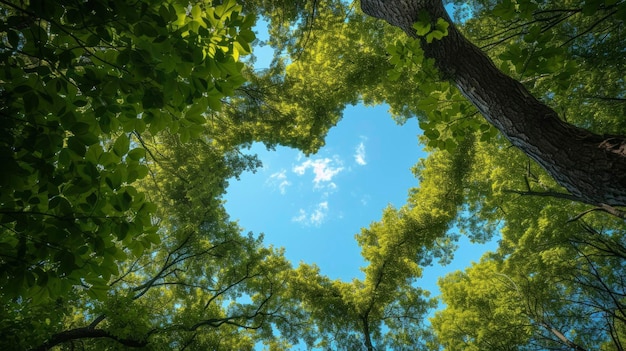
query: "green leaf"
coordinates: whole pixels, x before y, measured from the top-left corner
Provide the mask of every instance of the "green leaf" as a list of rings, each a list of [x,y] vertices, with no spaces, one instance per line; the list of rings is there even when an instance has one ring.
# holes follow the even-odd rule
[[[17,49],[19,46],[19,42],[20,40],[18,32],[12,29],[9,29],[7,32],[7,38],[9,43],[13,49]]]
[[[94,134],[89,132],[78,135],[77,136],[77,137],[83,144],[87,146],[91,146],[96,144],[101,140]]]
[[[14,92],[20,94],[24,94],[24,93],[32,91],[33,87],[29,85],[23,84],[25,85],[19,85],[13,89]]]
[[[152,38],[157,37],[159,33],[158,32],[150,23],[143,21],[139,22],[134,26],[135,34],[139,36],[143,36],[152,37]]]
[[[120,204],[122,205],[123,211],[125,211],[129,209],[131,205],[133,199],[131,195],[126,191],[125,191],[119,196],[120,200]]]
[[[199,4],[197,4],[193,6],[191,10],[191,14],[194,19],[200,19],[202,16],[202,10]]]
[[[429,138],[429,139],[434,140],[438,139],[440,135],[439,131],[436,129],[429,129],[424,131],[424,135]]]
[[[37,281],[37,285],[41,287],[43,287],[47,285],[49,279],[49,275],[45,272],[41,270],[40,269],[38,273],[37,271],[38,278]]]
[[[140,164],[135,169],[135,170],[137,173],[137,179],[142,179],[149,173],[149,169],[146,165]]]
[[[98,284],[95,284],[90,287],[87,291],[87,295],[91,298],[97,300],[103,301],[106,299],[109,288],[106,284],[102,282],[98,282]]]
[[[113,147],[113,152],[119,157],[121,157],[125,155],[128,151],[130,143],[130,141],[127,135],[125,134],[121,134],[116,140]]]
[[[132,160],[137,161],[138,161],[145,157],[146,153],[145,149],[141,148],[136,148],[130,151],[129,150],[127,157]]]
[[[524,37],[524,41],[528,43],[532,43],[536,41],[540,38],[542,29],[540,25],[533,25],[528,31],[528,35],[527,33]]]
[[[87,105],[88,103],[88,101],[84,99],[77,99],[72,102],[74,106],[79,107],[83,107]]]
[[[244,40],[249,43],[253,42],[256,38],[256,37],[255,33],[252,30],[246,29],[239,31],[239,35],[238,38],[242,38]]]
[[[95,192],[93,193],[91,193],[86,199],[87,203],[92,207],[96,205],[98,198],[98,197]]]
[[[140,257],[143,253],[145,249],[145,248],[141,242],[137,241],[131,241],[128,245],[128,246],[132,253],[134,257]]]
[[[449,23],[445,20],[442,18],[438,18],[435,27],[435,31],[441,32],[443,37],[448,35],[448,31]],[[437,38],[440,39],[442,38]]]
[[[162,108],[164,105],[164,95],[162,91],[158,88],[154,87],[150,87],[144,91],[144,95],[142,99],[142,104],[144,109],[155,108]]]
[[[401,76],[402,74],[403,73],[396,69],[392,69],[387,71],[387,76],[390,81],[394,81],[398,80]]]
[[[167,6],[164,4],[160,6],[159,10],[159,14],[164,21],[167,22],[175,21],[177,18],[176,12],[174,8],[170,6],[172,5]]]
[[[421,11],[418,16],[418,20],[417,22],[413,24],[413,28],[416,30],[416,34],[419,36],[424,36],[431,31],[431,22],[429,14],[425,11]]]
[[[129,49],[125,49],[120,51],[116,58],[116,64],[120,66],[123,66],[127,64],[130,60],[130,54],[131,50]]]
[[[492,13],[496,16],[500,17],[504,20],[508,20],[512,19],[515,15],[515,4],[512,3],[511,0],[504,0],[500,2],[493,8]]]
[[[24,94],[23,98],[25,111],[28,114],[34,113],[37,109],[39,105],[39,100],[38,95],[32,92],[27,92],[29,93]]]
[[[117,172],[113,172],[113,173],[106,176],[105,177],[105,182],[109,187],[110,189],[114,190],[118,189],[121,185],[122,181],[122,178],[121,173]]]
[[[68,149],[72,151],[77,155],[81,157],[85,157],[86,149],[85,144],[81,141],[75,136],[71,136],[67,141],[67,145]]]
[[[70,273],[77,268],[78,268],[75,262],[75,257],[73,253],[69,251],[60,251],[57,260],[60,264],[59,271],[65,273]]]
[[[604,0],[585,0],[582,9],[582,13],[585,15],[590,16],[596,14],[596,13],[602,4],[603,6]]]
[[[68,148],[64,148],[60,150],[58,158],[59,166],[67,167],[70,165],[71,161],[71,156],[69,152]]]
[[[86,46],[88,46],[92,47],[97,46],[100,44],[101,38],[99,35],[92,34],[91,36],[90,34],[85,42]]]
[[[185,119],[186,119],[196,124],[202,124],[206,121],[203,115],[206,111],[208,102],[207,99],[201,99],[191,106],[185,114]]]
[[[440,33],[438,32],[431,32],[426,35],[426,40],[428,44],[432,43],[433,39],[436,38],[436,33]]]
[[[149,233],[151,234],[147,234],[143,237],[146,242],[149,243],[156,245],[160,244],[161,242],[160,236],[156,233]]]

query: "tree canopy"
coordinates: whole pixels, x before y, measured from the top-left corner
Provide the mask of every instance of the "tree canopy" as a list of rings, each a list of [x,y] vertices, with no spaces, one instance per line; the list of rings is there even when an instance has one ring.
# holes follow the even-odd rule
[[[440,0],[288,1],[240,0],[26,0],[0,0],[0,303],[0,348],[20,350],[123,350],[127,349],[200,350],[286,350],[301,344],[310,349],[371,350],[623,350],[626,343],[626,287],[623,267],[626,262],[626,127],[625,36],[626,1],[596,0],[539,2],[530,0],[453,2],[457,15],[449,16]],[[364,279],[347,282],[325,277],[315,265],[292,266],[281,249],[266,245],[261,234],[244,233],[222,206],[229,179],[257,169],[261,162],[240,150],[254,142],[295,147],[310,155],[323,146],[326,133],[340,121],[346,105],[387,103],[397,123],[416,117],[429,155],[412,169],[420,185],[409,190],[405,206],[385,208],[380,219],[354,236],[365,260]],[[499,247],[466,269],[440,278],[440,298],[419,287],[423,267],[452,259],[458,237],[453,227],[477,243],[499,238]],[[261,17],[268,23],[274,56],[270,69],[254,69],[255,22]]]

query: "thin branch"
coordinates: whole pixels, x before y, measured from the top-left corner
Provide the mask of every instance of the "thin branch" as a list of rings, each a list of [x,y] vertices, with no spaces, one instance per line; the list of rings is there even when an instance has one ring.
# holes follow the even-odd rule
[[[578,220],[589,213],[597,211],[601,211],[622,219],[626,219],[626,212],[623,211],[616,208],[615,207],[603,204],[602,206],[596,207],[585,211],[577,215],[571,219],[566,222],[570,223],[568,222],[573,222]]]
[[[626,98],[615,97],[599,96],[595,95],[597,96],[586,96],[582,98],[589,99],[597,99],[607,101],[615,101],[621,103],[626,103]]]

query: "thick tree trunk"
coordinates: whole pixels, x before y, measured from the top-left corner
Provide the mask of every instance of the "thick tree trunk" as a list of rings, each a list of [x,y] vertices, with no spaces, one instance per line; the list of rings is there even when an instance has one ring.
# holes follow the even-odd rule
[[[452,81],[458,88],[480,111],[490,124],[496,127],[516,146],[536,161],[560,184],[579,200],[593,205],[626,206],[626,137],[595,134],[562,121],[556,112],[532,96],[522,84],[500,72],[488,57],[459,33],[448,16],[440,0],[361,0],[362,10],[368,15],[385,20],[389,23],[400,28],[413,38],[418,38],[411,25],[416,22],[420,11],[427,11],[431,19],[443,18],[450,23],[449,35],[428,45],[421,37],[425,57],[433,58],[443,78]]]

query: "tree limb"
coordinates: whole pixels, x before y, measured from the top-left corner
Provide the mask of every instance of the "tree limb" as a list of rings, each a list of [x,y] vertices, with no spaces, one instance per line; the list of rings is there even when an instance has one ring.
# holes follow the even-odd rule
[[[122,345],[131,348],[140,348],[148,345],[148,340],[141,340],[120,338],[107,331],[100,329],[94,329],[90,327],[82,327],[57,333],[45,342],[31,351],[45,351],[49,350],[53,347],[70,341],[83,339],[104,338],[112,339]]]

